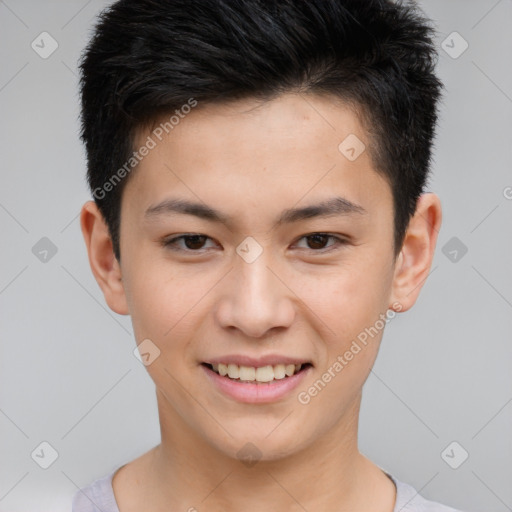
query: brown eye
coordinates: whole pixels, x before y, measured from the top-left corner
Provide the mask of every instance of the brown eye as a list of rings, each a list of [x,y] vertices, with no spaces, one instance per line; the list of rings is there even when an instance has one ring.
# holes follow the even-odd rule
[[[170,249],[175,251],[192,252],[200,252],[204,247],[205,242],[210,239],[208,236],[199,234],[190,234],[186,235],[182,235],[169,239],[162,241],[163,246]],[[183,242],[183,244],[180,248],[178,242]]]
[[[330,237],[328,235],[322,234],[313,234],[315,235],[310,235],[306,237],[309,241],[309,247],[313,249],[323,249],[328,241]]]
[[[306,245],[307,245],[306,249],[309,249],[315,252],[327,252],[347,243],[345,240],[336,236],[323,233],[314,233],[307,235],[303,236],[300,240],[307,240]],[[333,240],[334,244],[326,245],[329,240]]]
[[[188,249],[194,250],[201,249],[207,237],[203,235],[193,235],[191,236],[187,236],[183,238],[185,245]]]

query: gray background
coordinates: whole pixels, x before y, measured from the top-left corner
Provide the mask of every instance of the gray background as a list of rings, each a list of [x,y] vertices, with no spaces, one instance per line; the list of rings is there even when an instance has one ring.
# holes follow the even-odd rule
[[[97,0],[48,1],[0,0],[0,63],[1,153],[0,222],[2,237],[0,275],[1,358],[0,370],[0,511],[66,511],[73,492],[159,443],[159,430],[153,382],[132,352],[135,347],[130,320],[110,311],[90,270],[78,220],[80,206],[91,197],[85,185],[85,157],[78,138],[77,58],[87,39],[95,16],[108,2]],[[446,87],[438,132],[431,188],[442,199],[444,218],[431,273],[413,310],[397,316],[387,327],[377,363],[365,387],[360,428],[361,451],[392,474],[416,487],[425,496],[471,512],[512,511],[512,275],[511,269],[512,235],[512,137],[512,0],[428,0],[420,3],[438,28],[439,74]],[[60,456],[48,469],[42,469],[30,456],[43,440],[51,444]],[[43,30],[49,32],[60,46],[45,60],[30,47]],[[457,59],[442,50],[441,43],[455,30],[470,44]],[[58,250],[43,263],[32,251],[33,246],[47,236]],[[447,452],[452,465],[460,463],[464,449],[470,457],[455,470],[440,455],[453,440],[460,444]],[[453,54],[462,50],[461,41],[452,35],[447,40]],[[462,243],[468,252],[461,257]]]

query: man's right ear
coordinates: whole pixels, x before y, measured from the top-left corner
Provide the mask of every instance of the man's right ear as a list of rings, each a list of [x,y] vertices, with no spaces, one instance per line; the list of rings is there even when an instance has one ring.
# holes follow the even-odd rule
[[[94,201],[88,201],[83,205],[80,215],[80,221],[81,227],[88,253],[89,261],[91,269],[95,278],[103,292],[106,301],[109,307],[115,312],[122,315],[129,314],[125,292],[122,280],[121,269],[119,263],[115,257],[113,247],[108,228],[100,211]]]

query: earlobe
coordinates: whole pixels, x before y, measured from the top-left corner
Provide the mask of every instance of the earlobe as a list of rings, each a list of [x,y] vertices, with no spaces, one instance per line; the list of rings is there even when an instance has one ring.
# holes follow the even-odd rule
[[[392,303],[398,302],[401,306],[400,311],[406,311],[412,307],[418,298],[421,289],[429,273],[433,259],[439,230],[441,226],[442,214],[441,204],[438,196],[432,193],[421,194],[417,202],[416,211],[409,223],[400,254],[396,260],[392,289]]]
[[[115,312],[122,315],[129,315],[124,287],[123,285],[120,265],[114,255],[112,241],[106,224],[103,217],[96,204],[92,201],[89,201],[83,205],[80,216],[81,229],[87,249],[89,261],[93,274],[103,293],[108,306]]]

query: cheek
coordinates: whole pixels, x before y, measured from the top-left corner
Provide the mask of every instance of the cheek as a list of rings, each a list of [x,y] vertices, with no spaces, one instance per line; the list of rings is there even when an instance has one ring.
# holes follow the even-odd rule
[[[304,301],[311,311],[322,320],[325,325],[326,341],[335,346],[342,346],[358,335],[360,331],[374,324],[381,314],[387,310],[387,303],[390,282],[387,273],[383,271],[384,266],[375,261],[371,264],[365,263],[361,257],[358,262],[344,263],[328,274],[312,276],[309,277],[302,290]]]
[[[168,261],[161,260],[151,265],[133,266],[133,268],[143,268],[130,274],[128,301],[132,317],[132,323],[137,343],[149,338],[160,350],[159,363],[179,374],[185,373],[198,365],[194,356],[195,352],[189,345],[195,343],[196,335],[211,308],[207,306],[211,291],[219,280],[217,273],[201,270],[187,271],[178,266],[174,266]],[[152,365],[147,368],[152,375]]]
[[[332,422],[339,418],[356,399],[376,359],[386,323],[381,316],[387,312],[387,276],[382,274],[382,269],[375,265],[373,267],[362,264],[338,272],[336,276],[332,276],[323,282],[322,292],[310,293],[308,305],[321,319],[324,326],[321,334],[325,349],[318,368],[319,378],[312,384],[314,389],[309,388],[313,394],[317,393],[323,397],[315,401],[315,406],[321,408],[328,405],[333,414]]]
[[[147,338],[154,339],[155,343],[163,343],[173,336],[174,332],[186,318],[187,313],[193,306],[195,297],[193,283],[184,280],[173,272],[169,272],[169,267],[159,263],[147,264],[137,264],[135,260],[129,271],[129,278],[125,286],[126,294],[136,338],[137,340]]]

